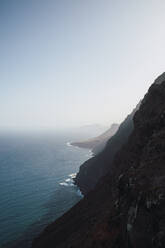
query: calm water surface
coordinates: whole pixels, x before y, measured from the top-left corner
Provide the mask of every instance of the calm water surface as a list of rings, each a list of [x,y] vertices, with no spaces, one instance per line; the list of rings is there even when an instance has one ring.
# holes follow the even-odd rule
[[[73,185],[72,178],[77,171],[82,163],[90,157],[89,151],[69,146],[68,147],[67,142],[74,140],[79,137],[66,133],[58,133],[52,132],[36,133],[32,133],[16,133],[4,134],[0,133],[0,247],[12,247],[15,243],[15,247],[19,247],[17,240],[25,242],[24,243],[24,247],[28,247],[32,240],[46,225],[54,220],[61,215],[81,199],[81,195],[77,187]],[[79,138],[82,138],[80,133]]]

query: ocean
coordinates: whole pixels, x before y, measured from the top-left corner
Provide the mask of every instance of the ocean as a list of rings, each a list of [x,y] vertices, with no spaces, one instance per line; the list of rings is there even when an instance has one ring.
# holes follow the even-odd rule
[[[91,156],[89,151],[71,146],[67,142],[80,138],[82,134],[76,135],[65,132],[55,133],[57,132],[30,132],[26,133],[22,132],[0,133],[0,247],[6,248],[11,247],[30,247],[32,241],[46,226],[64,213],[82,198],[81,192],[73,183],[73,178],[78,171],[81,164]]]

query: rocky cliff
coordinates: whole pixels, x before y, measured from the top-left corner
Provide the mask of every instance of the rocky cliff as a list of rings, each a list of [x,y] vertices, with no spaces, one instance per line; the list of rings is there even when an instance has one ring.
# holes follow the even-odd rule
[[[119,125],[114,123],[115,124],[112,124],[110,128],[100,135],[96,137],[81,141],[76,142],[72,142],[71,145],[76,146],[81,148],[90,149],[94,155],[95,155],[101,152],[104,148],[108,140],[117,132]]]
[[[140,104],[139,103],[129,116],[122,122],[115,135],[110,138],[106,145],[105,149],[100,153],[94,157],[93,157],[80,166],[80,169],[75,179],[74,178],[75,182],[78,186],[84,195],[85,194],[86,194],[95,187],[100,178],[107,174],[111,167],[113,160],[114,156],[116,153],[128,139],[128,138],[131,133],[133,129],[133,117],[138,108],[139,108]]]
[[[119,149],[114,158],[114,162],[110,164],[111,169],[108,174],[100,179],[94,190],[89,192],[82,200],[69,211],[56,221],[47,227],[45,231],[33,242],[33,248],[72,248],[107,248],[161,248],[165,247],[165,150],[165,74],[163,74],[161,81],[152,85],[142,102],[139,109],[135,114],[133,119],[134,125],[131,135],[127,139],[126,143]],[[104,164],[104,157],[101,158],[100,163]]]

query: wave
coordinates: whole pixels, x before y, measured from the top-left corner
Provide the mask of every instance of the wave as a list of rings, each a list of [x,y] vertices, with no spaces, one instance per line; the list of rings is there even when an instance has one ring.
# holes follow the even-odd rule
[[[94,152],[93,154],[92,150],[88,150],[90,151],[86,154],[86,157],[90,158],[94,157]]]
[[[75,186],[73,179],[76,177],[76,173],[73,173],[71,174],[68,175],[68,178],[65,179],[64,182],[60,182],[59,184],[63,186],[68,186],[66,187],[71,186]]]
[[[74,180],[72,180],[76,177],[76,173],[73,173],[71,174],[68,175],[68,178],[65,179],[64,182],[62,182],[58,183],[62,186],[69,187],[74,187],[76,190],[76,194],[81,197],[83,197],[83,194],[82,193],[74,183]]]
[[[74,181],[70,178],[68,178],[65,180],[65,182],[69,182]]]
[[[77,173],[71,173],[73,174],[69,174],[69,177],[73,179],[75,178]]]
[[[72,146],[71,143],[72,142],[67,142],[66,145],[70,147]]]
[[[74,184],[72,183],[70,184],[66,182],[63,182],[59,183],[60,185],[68,187],[69,186],[74,186]]]

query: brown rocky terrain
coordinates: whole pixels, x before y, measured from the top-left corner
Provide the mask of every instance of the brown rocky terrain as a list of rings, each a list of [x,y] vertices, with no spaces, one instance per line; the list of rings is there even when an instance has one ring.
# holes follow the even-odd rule
[[[165,72],[154,85],[152,85],[143,100],[138,111],[135,114],[133,120],[133,130],[127,140],[116,153],[114,157],[113,162],[109,162],[110,169],[106,176],[102,177],[93,190],[86,194],[84,198],[69,211],[53,223],[48,226],[45,230],[33,243],[33,248],[107,248],[165,248]],[[101,166],[105,161],[103,156],[99,161]],[[108,155],[106,161],[108,167]],[[93,170],[93,177],[95,175]]]

